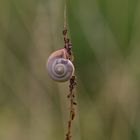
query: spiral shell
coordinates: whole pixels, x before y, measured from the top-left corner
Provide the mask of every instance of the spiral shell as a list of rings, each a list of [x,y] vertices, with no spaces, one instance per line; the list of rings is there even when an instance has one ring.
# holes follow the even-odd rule
[[[67,59],[66,58],[65,51],[66,50],[62,49],[60,50],[59,50],[53,53],[50,56],[48,60],[47,65],[48,72],[52,79],[56,81],[63,82],[68,81],[72,76],[74,72],[74,67],[71,61]]]

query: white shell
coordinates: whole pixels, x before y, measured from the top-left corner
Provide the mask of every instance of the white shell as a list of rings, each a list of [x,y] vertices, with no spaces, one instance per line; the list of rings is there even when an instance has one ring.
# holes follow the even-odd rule
[[[58,56],[58,57],[56,56],[52,57],[52,55],[51,55],[48,60],[47,64],[47,68],[48,72],[52,79],[56,81],[63,82],[68,81],[72,76],[74,72],[74,67],[71,61],[69,60]]]

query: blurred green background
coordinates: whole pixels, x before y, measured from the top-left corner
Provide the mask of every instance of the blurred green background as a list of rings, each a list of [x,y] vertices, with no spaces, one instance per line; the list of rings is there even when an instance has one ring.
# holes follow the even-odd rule
[[[68,5],[68,19],[71,39],[73,44],[73,50],[75,57],[75,63],[78,85],[76,90],[78,106],[77,107],[77,115],[73,125],[73,140],[140,140],[140,76],[140,0],[69,0]],[[0,140],[64,140],[67,125],[68,113],[68,101],[67,97],[68,91],[68,83],[59,83],[52,81],[48,75],[46,68],[46,60],[53,51],[63,48],[63,38],[62,34],[63,26],[63,14],[65,1],[51,0],[0,0]]]

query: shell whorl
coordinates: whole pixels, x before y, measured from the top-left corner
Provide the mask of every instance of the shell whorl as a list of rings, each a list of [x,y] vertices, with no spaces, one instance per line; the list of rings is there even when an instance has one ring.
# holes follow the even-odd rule
[[[65,57],[64,53],[65,53],[63,49],[55,52],[51,55],[50,56],[48,60],[47,65],[48,72],[52,79],[56,81],[63,82],[68,81],[72,76],[74,72],[74,67],[71,61],[65,58],[64,55]]]

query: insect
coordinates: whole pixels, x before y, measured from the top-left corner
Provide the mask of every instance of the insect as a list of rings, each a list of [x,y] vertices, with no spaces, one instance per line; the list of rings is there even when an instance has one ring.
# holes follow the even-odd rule
[[[61,49],[52,53],[49,57],[47,63],[47,69],[50,76],[53,80],[60,82],[64,82],[70,80],[74,73],[74,69],[75,71],[73,63],[68,59],[69,55],[67,52],[68,51],[64,48],[62,49]]]

